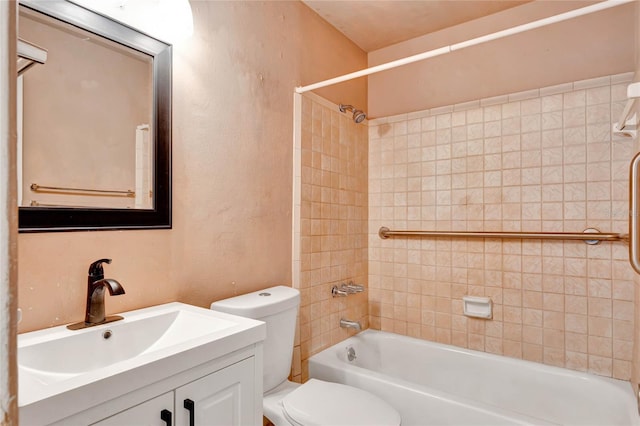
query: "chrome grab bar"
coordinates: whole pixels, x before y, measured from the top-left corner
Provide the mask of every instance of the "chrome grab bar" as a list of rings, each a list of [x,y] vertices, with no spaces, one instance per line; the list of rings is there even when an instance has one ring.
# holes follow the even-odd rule
[[[629,231],[628,235],[616,233],[601,233],[591,227],[582,233],[544,232],[466,232],[444,231],[414,231],[406,230],[402,231],[392,230],[386,227],[380,227],[378,234],[381,239],[385,239],[396,236],[440,237],[459,238],[492,238],[568,240],[581,240],[589,244],[597,244],[601,241],[629,241],[629,260],[633,269],[640,275],[640,163],[640,152],[635,155],[630,164],[629,183]]]
[[[593,228],[589,228],[583,233],[543,232],[487,232],[443,231],[413,231],[407,230],[403,231],[391,230],[386,227],[381,227],[378,232],[380,239],[386,239],[392,236],[410,236],[433,237],[466,238],[492,238],[515,239],[539,239],[562,240],[582,240],[589,244],[597,244],[601,241],[627,241],[627,235],[616,233],[602,233]]]
[[[639,171],[640,161],[640,153],[637,153],[631,162],[630,168],[629,195],[629,252],[630,264],[635,271],[640,274],[640,243],[639,214],[640,194],[638,194],[639,188],[640,186],[638,181],[640,177]]]
[[[69,193],[75,195],[79,194],[73,194],[78,192],[83,193],[89,193],[97,195],[116,196],[135,197],[135,191],[127,190],[114,190],[92,189],[65,187],[44,186],[33,182],[30,186],[30,189],[35,192],[64,192]]]
[[[75,204],[48,203],[43,203],[36,200],[31,200],[29,204],[30,207],[43,207],[66,208],[98,208],[98,206],[81,205]]]

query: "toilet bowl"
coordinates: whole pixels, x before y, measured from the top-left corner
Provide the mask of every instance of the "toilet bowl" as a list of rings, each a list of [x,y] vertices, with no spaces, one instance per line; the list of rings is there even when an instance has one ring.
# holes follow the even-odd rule
[[[264,414],[275,426],[286,425],[305,426],[338,425],[360,426],[385,425],[400,425],[400,416],[397,411],[384,401],[373,394],[354,387],[315,379],[311,379],[302,385],[288,381],[282,384],[264,396],[263,403]]]
[[[267,328],[267,336],[264,342],[264,372],[263,405],[264,415],[276,426],[307,426],[322,425],[369,426],[373,425],[398,426],[402,422],[399,413],[385,401],[370,393],[352,386],[312,379],[303,384],[294,383],[287,380],[290,371],[297,314],[300,298],[299,291],[282,285],[211,303],[211,309],[264,321]]]

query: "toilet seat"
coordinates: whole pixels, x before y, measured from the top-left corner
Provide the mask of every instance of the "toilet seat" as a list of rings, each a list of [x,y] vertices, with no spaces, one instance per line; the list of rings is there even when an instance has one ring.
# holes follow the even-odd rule
[[[340,425],[359,426],[387,425],[400,426],[401,418],[398,412],[386,402],[373,394],[351,386],[314,379],[311,379],[285,396],[282,400],[283,411],[288,420],[295,425],[314,426]]]

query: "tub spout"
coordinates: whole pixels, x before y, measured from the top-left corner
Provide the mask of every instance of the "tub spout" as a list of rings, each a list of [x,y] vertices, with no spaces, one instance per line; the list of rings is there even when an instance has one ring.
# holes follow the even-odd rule
[[[360,322],[348,320],[344,318],[340,320],[340,327],[345,328],[352,328],[358,331],[361,331],[362,329]]]

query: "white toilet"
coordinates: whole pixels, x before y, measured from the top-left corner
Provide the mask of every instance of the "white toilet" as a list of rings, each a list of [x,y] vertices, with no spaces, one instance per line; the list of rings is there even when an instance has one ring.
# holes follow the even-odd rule
[[[267,336],[264,342],[264,387],[263,404],[264,414],[275,426],[294,425],[304,426],[319,425],[331,425],[368,426],[377,425],[398,426],[402,422],[399,413],[387,403],[375,395],[355,387],[312,379],[301,385],[287,380],[290,372],[297,312],[300,301],[299,291],[282,285],[211,303],[211,309],[218,311],[264,321],[267,329]]]

